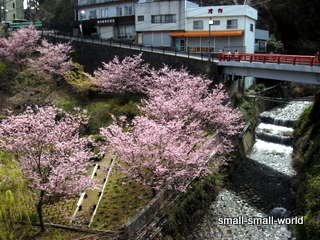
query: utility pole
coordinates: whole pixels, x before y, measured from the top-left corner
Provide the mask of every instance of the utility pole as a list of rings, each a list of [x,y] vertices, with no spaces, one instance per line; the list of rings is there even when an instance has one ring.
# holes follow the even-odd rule
[[[213,25],[213,21],[211,18],[209,21],[209,40],[208,44],[209,48],[208,46],[209,54],[209,61],[211,61],[211,49],[210,51],[211,45],[211,38],[210,40],[211,36],[211,25]]]
[[[2,0],[0,6],[0,21],[2,24],[2,21],[5,21],[5,0]]]

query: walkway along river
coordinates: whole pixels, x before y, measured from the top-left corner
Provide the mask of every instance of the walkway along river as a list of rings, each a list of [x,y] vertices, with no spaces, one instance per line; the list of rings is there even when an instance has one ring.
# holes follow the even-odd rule
[[[293,131],[293,126],[305,108],[311,104],[310,102],[291,102],[283,106],[264,112],[260,116],[260,123],[256,129],[256,141],[251,151],[234,172],[230,185],[225,188],[210,207],[207,214],[189,237],[190,240],[239,240],[245,239],[248,240],[280,240],[295,239],[294,235],[289,227],[284,224],[247,224],[251,221],[255,221],[259,218],[272,216],[277,217],[295,217],[295,200],[291,185],[291,178],[296,174],[291,165],[291,157],[292,151],[291,142],[291,138]],[[223,223],[228,223],[226,218],[232,218],[234,224],[220,224]]]

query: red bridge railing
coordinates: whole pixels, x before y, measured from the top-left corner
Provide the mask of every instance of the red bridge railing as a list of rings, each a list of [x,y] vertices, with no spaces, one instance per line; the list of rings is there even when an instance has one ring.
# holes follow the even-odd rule
[[[219,53],[219,61],[237,61],[254,62],[269,63],[284,64],[303,65],[307,65],[311,66],[320,65],[320,57],[312,56],[291,55],[273,54],[251,54],[235,53],[231,54],[223,53]]]

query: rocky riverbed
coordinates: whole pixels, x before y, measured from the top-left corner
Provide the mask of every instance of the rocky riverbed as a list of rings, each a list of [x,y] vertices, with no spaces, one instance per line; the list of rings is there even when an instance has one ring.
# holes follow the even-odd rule
[[[190,240],[236,240],[240,239],[253,240],[283,240],[296,239],[289,226],[280,224],[250,224],[247,222],[254,219],[271,217],[276,215],[283,217],[294,217],[294,194],[291,187],[291,178],[296,174],[291,165],[291,160],[292,148],[290,145],[290,140],[293,130],[292,126],[299,117],[305,108],[312,104],[309,102],[291,102],[286,105],[264,112],[260,116],[261,123],[256,130],[256,142],[253,147],[251,152],[247,155],[247,159],[242,161],[235,173],[229,186],[224,189],[218,196],[216,200],[210,207],[207,214],[189,237]],[[234,220],[233,225],[222,221],[230,217]],[[237,224],[240,220],[244,221]]]
[[[234,193],[228,190],[224,190],[219,195],[214,204],[212,204],[207,214],[199,226],[189,238],[191,240],[211,240],[215,239],[224,240],[240,240],[244,239],[261,240],[268,240],[272,239],[275,240],[292,239],[292,235],[287,226],[285,225],[260,225],[238,224],[228,224],[230,225],[219,224],[219,218],[244,216],[244,221],[248,221],[247,217],[255,217],[260,218],[268,215],[250,205],[250,204]]]

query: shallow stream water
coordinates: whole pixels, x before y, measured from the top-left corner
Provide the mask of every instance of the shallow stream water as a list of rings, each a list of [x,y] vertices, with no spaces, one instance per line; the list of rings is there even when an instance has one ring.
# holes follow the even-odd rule
[[[247,159],[243,160],[232,176],[230,185],[221,191],[217,198],[210,207],[207,214],[189,237],[190,240],[207,240],[211,239],[222,240],[240,240],[244,239],[249,240],[282,240],[295,239],[294,235],[286,224],[273,224],[269,225],[257,224],[247,224],[251,217],[262,218],[275,217],[294,217],[295,203],[295,195],[292,189],[291,182],[291,178],[296,174],[291,165],[293,124],[299,117],[305,108],[311,104],[310,102],[290,102],[290,103],[262,113],[260,116],[261,123],[256,127],[256,141],[251,152],[247,155]],[[233,224],[226,222],[221,224],[223,220],[231,217],[234,221]],[[237,219],[244,221],[238,224]]]

